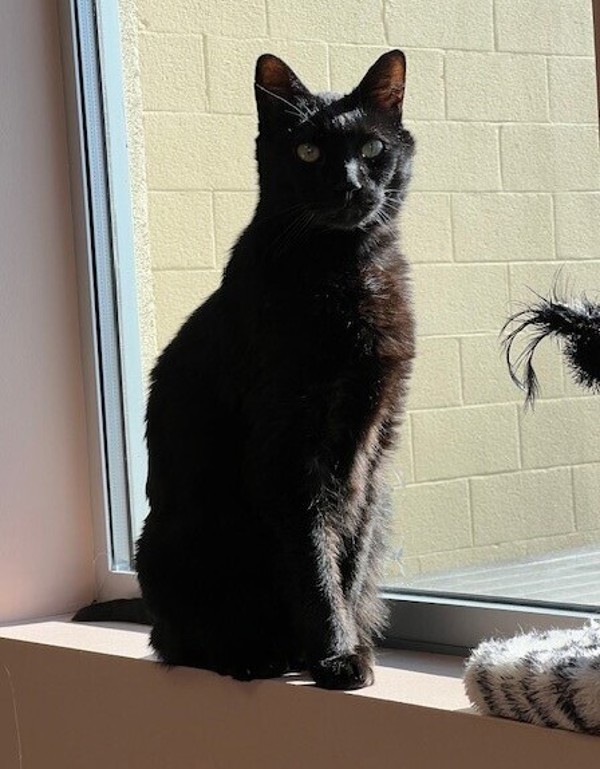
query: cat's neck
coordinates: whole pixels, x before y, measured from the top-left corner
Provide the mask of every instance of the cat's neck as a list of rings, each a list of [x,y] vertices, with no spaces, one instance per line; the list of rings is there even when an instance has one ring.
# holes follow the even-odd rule
[[[270,209],[259,204],[247,232],[251,235],[255,245],[265,256],[272,254],[287,254],[291,256],[299,251],[305,253],[311,250],[318,252],[333,252],[342,251],[347,255],[353,251],[358,255],[382,244],[389,245],[396,241],[398,236],[397,222],[395,218],[383,223],[377,220],[359,227],[344,229],[320,224],[313,213],[307,207],[299,205],[281,206],[276,209]]]
[[[292,211],[267,214],[259,206],[253,219],[234,248],[224,276],[224,287],[258,282],[272,285],[313,287],[317,285],[350,281],[361,274],[366,280],[365,265],[388,267],[394,263],[399,270],[401,258],[398,244],[398,232],[394,222],[387,224],[375,223],[362,229],[334,229],[320,226]]]

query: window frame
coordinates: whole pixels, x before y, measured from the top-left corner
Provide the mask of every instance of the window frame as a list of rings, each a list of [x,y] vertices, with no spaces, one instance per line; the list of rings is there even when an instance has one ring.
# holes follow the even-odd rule
[[[143,393],[137,322],[137,301],[133,255],[133,234],[120,56],[109,50],[109,40],[120,45],[117,3],[112,0],[96,4],[95,0],[59,0],[59,11],[72,197],[86,415],[91,476],[90,491],[94,538],[94,565],[98,600],[139,592],[133,570],[133,526],[139,524],[144,514],[145,455],[143,439]],[[103,36],[98,33],[100,27],[107,33]]]
[[[90,450],[98,600],[129,595],[138,590],[135,574],[110,563],[122,559],[126,539],[131,559],[133,545],[132,526],[117,533],[107,522],[110,509],[130,510],[126,517],[138,526],[144,508],[139,499],[145,476],[145,453],[143,449],[143,404],[133,249],[133,236],[119,35],[118,0],[60,0],[71,168],[85,384]],[[512,636],[516,631],[578,626],[600,613],[600,607],[577,607],[487,599],[477,596],[437,594],[426,591],[383,589],[382,593],[390,611],[390,623],[382,645],[464,655],[484,637]],[[108,296],[116,304],[102,318],[95,267],[103,258],[109,267]],[[597,74],[600,33],[600,0],[593,0]],[[106,387],[106,378],[111,372],[122,390]],[[101,363],[100,347],[111,350],[109,365]],[[114,466],[120,451],[123,460],[120,467]],[[131,508],[132,489],[138,498]]]

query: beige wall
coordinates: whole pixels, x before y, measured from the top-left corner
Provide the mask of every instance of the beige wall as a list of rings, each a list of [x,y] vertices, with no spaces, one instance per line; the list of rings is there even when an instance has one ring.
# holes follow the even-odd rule
[[[541,349],[537,363],[544,392],[534,414],[521,411],[522,396],[509,381],[496,337],[508,314],[532,296],[527,287],[546,293],[560,264],[575,288],[600,289],[600,175],[590,0],[394,0],[381,5],[378,0],[240,1],[137,0],[140,64],[149,207],[149,230],[159,348],[166,343],[184,318],[218,283],[229,247],[251,215],[255,201],[253,71],[256,55],[269,50],[284,57],[312,89],[349,90],[370,64],[388,46],[401,46],[408,55],[407,120],[417,139],[416,173],[402,223],[402,241],[413,268],[419,332],[419,350],[402,447],[394,468],[407,487],[396,491],[395,550],[407,575],[564,548],[599,540],[600,399],[587,397],[569,382],[554,348]],[[400,563],[390,563],[390,580],[400,577]]]
[[[87,437],[85,421],[75,267],[59,37],[55,4],[39,0],[3,0],[0,6],[0,231],[1,235],[0,284],[0,622],[68,611],[92,599],[94,581]]]

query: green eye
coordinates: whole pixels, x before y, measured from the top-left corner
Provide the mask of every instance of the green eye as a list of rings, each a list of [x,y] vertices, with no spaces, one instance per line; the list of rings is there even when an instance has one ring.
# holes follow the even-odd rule
[[[363,157],[368,158],[372,158],[376,157],[383,151],[384,147],[383,143],[378,139],[371,139],[364,144],[361,148],[361,153]]]
[[[304,143],[296,146],[296,153],[299,159],[307,163],[312,163],[319,159],[321,153],[319,147],[311,143]]]

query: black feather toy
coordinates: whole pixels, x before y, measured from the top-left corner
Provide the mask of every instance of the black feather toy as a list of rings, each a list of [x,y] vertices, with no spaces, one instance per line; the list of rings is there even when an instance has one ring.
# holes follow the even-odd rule
[[[525,403],[531,407],[539,393],[539,383],[533,364],[534,354],[539,344],[546,338],[554,337],[559,343],[575,382],[591,390],[600,392],[600,304],[592,302],[586,295],[568,302],[561,298],[554,287],[548,298],[538,295],[538,301],[510,317],[501,331],[510,376],[517,386],[525,392]],[[514,348],[517,338],[521,339],[525,334],[530,336],[524,348],[517,355]]]

